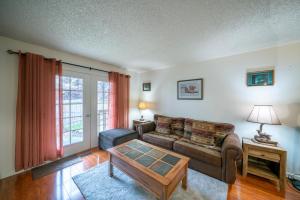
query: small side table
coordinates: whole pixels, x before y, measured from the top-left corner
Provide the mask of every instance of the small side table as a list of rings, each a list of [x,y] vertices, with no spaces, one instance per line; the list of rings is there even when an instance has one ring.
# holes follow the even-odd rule
[[[137,130],[137,125],[144,123],[147,123],[152,121],[146,120],[141,120],[143,121],[139,120],[133,120],[133,130],[137,131],[135,130]]]
[[[244,178],[248,173],[255,175],[274,181],[276,184],[278,192],[280,190],[285,191],[286,167],[286,160],[287,154],[286,150],[279,146],[276,147],[257,143],[253,142],[250,138],[243,138],[243,174]]]

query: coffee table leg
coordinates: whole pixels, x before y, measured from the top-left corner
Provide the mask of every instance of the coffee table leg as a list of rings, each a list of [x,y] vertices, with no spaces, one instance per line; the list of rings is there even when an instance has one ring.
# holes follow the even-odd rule
[[[160,199],[161,200],[167,200],[168,199],[167,196],[167,191],[166,187],[163,187],[162,193]]]
[[[111,162],[111,156],[113,156],[109,153],[108,157],[109,155],[109,163],[108,172],[110,177],[114,176],[113,175],[113,166]]]
[[[187,188],[187,172],[188,174],[187,170],[188,168],[186,165],[185,171],[185,175],[182,180],[182,188],[186,190]]]

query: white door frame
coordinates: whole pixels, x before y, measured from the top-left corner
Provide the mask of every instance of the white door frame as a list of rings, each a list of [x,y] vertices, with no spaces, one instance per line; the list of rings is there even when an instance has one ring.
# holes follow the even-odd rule
[[[98,139],[97,120],[97,81],[108,81],[108,78],[107,73],[99,72],[95,72],[97,73],[93,73],[91,79],[91,116],[91,148],[99,146],[98,145]]]

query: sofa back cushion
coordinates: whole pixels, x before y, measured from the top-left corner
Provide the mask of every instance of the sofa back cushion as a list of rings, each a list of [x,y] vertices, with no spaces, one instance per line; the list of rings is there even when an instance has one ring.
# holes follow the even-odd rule
[[[157,121],[159,117],[167,117],[167,116],[156,114],[154,114],[154,121],[155,125],[157,125]]]
[[[194,120],[190,119],[186,118],[188,119],[185,119],[184,130],[184,138],[189,139],[191,139],[192,131],[192,125]]]
[[[212,123],[207,122],[203,121],[194,120],[192,124],[192,131],[191,140],[196,143],[208,145],[215,146],[215,136],[216,132],[215,129],[215,125]]]
[[[156,122],[156,132],[163,134],[170,134],[171,132],[171,126],[172,118],[166,117],[158,117],[157,121]]]
[[[172,130],[172,134],[173,134],[183,137],[184,135],[184,125],[185,119],[183,118],[172,118],[171,128]]]
[[[154,117],[154,122],[157,128],[158,123],[158,119],[161,118],[169,118],[171,119],[170,128],[170,134],[175,134],[181,137],[184,135],[184,126],[185,118],[178,118],[165,116],[163,115],[155,114]]]
[[[195,120],[187,118],[174,118],[156,114],[154,116],[154,122],[156,126],[156,131],[163,134],[175,134],[181,137],[192,140],[191,135],[192,137],[193,123],[198,121],[198,125],[195,124],[193,141],[204,142],[200,144],[207,144],[211,145],[212,141],[211,137],[213,134],[213,141],[214,139],[213,145],[218,146],[216,147],[221,147],[223,142],[227,135],[234,132],[234,127],[232,124],[211,122]],[[167,122],[168,120],[172,119],[168,127],[165,122],[161,123],[158,123],[158,118],[168,118]],[[199,132],[202,137],[203,133],[206,137],[199,138]]]
[[[222,123],[218,123],[203,121],[193,120],[192,125],[192,130],[191,141],[196,142],[200,144],[202,144],[214,146],[221,147],[223,142],[227,135],[233,133],[234,131],[234,126],[231,124]]]

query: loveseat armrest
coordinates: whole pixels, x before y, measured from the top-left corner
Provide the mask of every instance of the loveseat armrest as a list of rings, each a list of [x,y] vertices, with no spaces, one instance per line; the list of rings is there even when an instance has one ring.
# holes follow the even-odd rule
[[[242,158],[243,151],[242,150],[242,146],[239,138],[237,134],[232,133],[226,137],[222,145],[221,153],[222,159],[222,179],[226,182],[231,184],[234,183],[235,179],[236,179],[237,167],[236,162]]]
[[[152,132],[150,131],[155,131],[156,126],[154,122],[145,122],[147,123],[142,123],[137,125],[137,130],[140,137],[142,138],[142,135],[145,133]]]

